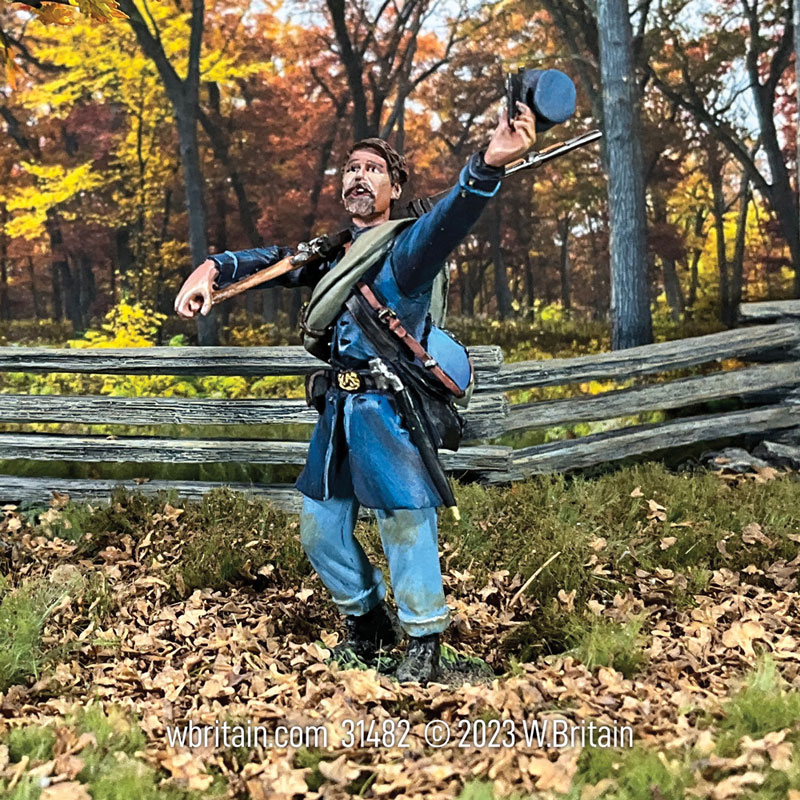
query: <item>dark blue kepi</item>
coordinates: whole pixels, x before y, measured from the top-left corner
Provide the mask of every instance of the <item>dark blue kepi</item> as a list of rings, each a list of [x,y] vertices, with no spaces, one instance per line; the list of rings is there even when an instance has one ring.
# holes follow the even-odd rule
[[[574,114],[576,106],[576,91],[574,83],[565,73],[555,69],[520,69],[515,73],[508,74],[506,84],[509,114],[509,120],[517,114],[516,102],[521,101],[533,111],[536,119],[536,132],[543,132],[558,124],[563,123]]]

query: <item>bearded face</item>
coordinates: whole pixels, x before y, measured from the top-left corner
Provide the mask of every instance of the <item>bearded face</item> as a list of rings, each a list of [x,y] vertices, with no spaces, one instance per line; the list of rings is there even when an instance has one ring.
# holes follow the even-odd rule
[[[401,187],[392,183],[386,162],[380,155],[370,149],[359,149],[352,153],[345,166],[343,177],[342,198],[346,211],[357,221],[370,221],[377,217],[387,216],[392,199],[400,197]]]

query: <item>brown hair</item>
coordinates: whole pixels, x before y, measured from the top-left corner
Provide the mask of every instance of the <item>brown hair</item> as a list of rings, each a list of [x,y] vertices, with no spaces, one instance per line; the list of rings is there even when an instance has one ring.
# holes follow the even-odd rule
[[[345,159],[345,165],[354,151],[361,149],[369,149],[381,156],[386,162],[392,184],[403,186],[407,181],[409,176],[407,164],[405,157],[399,153],[385,140],[375,137],[371,137],[356,142],[349,150]]]

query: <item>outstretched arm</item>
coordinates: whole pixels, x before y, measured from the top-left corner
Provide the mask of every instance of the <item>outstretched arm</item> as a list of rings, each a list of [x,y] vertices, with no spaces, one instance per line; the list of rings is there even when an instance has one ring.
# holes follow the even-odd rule
[[[490,199],[497,191],[505,166],[528,152],[535,142],[535,117],[528,107],[518,102],[519,113],[510,125],[504,112],[486,151],[475,154],[461,171],[458,183],[447,196],[398,236],[392,251],[392,265],[399,288],[407,295],[412,296],[428,289],[447,257],[469,232]]]
[[[295,252],[293,248],[272,245],[267,247],[248,249],[234,252],[228,251],[210,256],[208,260],[213,261],[218,268],[219,272],[216,282],[219,288],[229,285],[272,265]]]
[[[178,315],[187,318],[193,318],[196,313],[208,314],[212,305],[212,294],[215,288],[220,288],[239,281],[292,255],[294,250],[287,247],[272,246],[233,252],[229,251],[211,256],[198,266],[184,283],[176,298],[174,306]],[[312,286],[318,281],[320,265],[309,265],[300,267],[262,284],[263,289],[278,285],[287,287]]]

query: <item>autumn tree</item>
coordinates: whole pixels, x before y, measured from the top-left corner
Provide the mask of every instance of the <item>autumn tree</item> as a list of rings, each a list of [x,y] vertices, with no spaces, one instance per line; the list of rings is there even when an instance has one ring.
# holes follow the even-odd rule
[[[792,5],[788,3],[766,0],[722,0],[717,7],[706,9],[703,15],[706,24],[700,29],[685,29],[675,23],[676,3],[665,4],[661,13],[667,48],[662,64],[648,63],[648,74],[656,86],[672,101],[692,114],[746,170],[752,184],[766,199],[775,215],[790,252],[795,276],[794,287],[795,296],[800,296],[800,223],[786,159],[779,139],[775,108],[776,98],[793,50]],[[743,54],[747,84],[758,123],[759,149],[753,150],[754,137],[746,121],[741,119],[737,102],[739,91],[731,91],[724,79],[735,67]],[[757,156],[762,147],[766,163]]]

